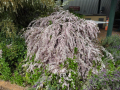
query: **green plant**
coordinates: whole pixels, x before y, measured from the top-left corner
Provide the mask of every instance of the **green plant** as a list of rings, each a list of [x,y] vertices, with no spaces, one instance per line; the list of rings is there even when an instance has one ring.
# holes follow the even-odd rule
[[[49,13],[53,12],[52,8],[48,9],[42,6],[44,5],[40,4],[35,4],[34,7],[31,3],[31,2],[26,3],[25,1],[22,5],[23,5],[23,7],[19,6],[19,10],[18,8],[17,13],[12,13],[11,17],[12,16],[14,20],[14,22],[20,29],[21,25],[23,27],[27,27],[30,22],[35,19],[39,17],[43,17],[48,16],[48,11]]]
[[[109,47],[118,46],[120,45],[120,41],[119,43],[120,38],[119,35],[114,35],[112,36],[111,36],[101,40],[101,45],[105,47],[105,48]]]
[[[1,41],[0,45],[0,49],[2,49],[2,58],[0,60],[0,69],[1,79],[6,80],[11,80],[9,81],[14,82],[20,85],[22,85],[23,80],[22,77],[23,76],[20,76],[16,70],[16,69],[21,67],[19,65],[21,61],[25,58],[26,50],[26,46],[23,38],[20,38],[18,35],[10,45],[10,42],[7,42]],[[14,75],[15,77],[12,76]]]
[[[93,73],[92,74],[92,69],[90,69],[88,73],[88,78],[90,78],[91,77]]]
[[[36,80],[38,80],[38,79],[41,75],[43,72],[42,70],[44,69],[37,69],[39,68],[35,69],[34,68],[34,73],[30,73],[26,72],[26,69],[25,71],[26,68],[23,68],[22,65],[26,63],[25,62],[24,63],[22,59],[20,63],[19,61],[19,65],[15,68],[17,69],[12,73],[14,75],[10,76],[12,77],[8,79],[12,82],[10,83],[15,83],[21,86],[34,85],[34,82],[35,84]],[[34,60],[34,57],[33,58]],[[33,60],[32,61],[33,63]],[[40,73],[40,71],[41,71],[41,72]]]
[[[6,38],[5,36],[12,37],[14,38],[16,33],[18,34],[21,30],[23,28],[27,27],[30,21],[32,21],[34,19],[39,17],[40,16],[47,16],[49,11],[49,15],[51,11],[52,13],[53,11],[52,6],[54,7],[55,2],[50,0],[48,1],[40,0],[27,0],[29,1],[23,0],[13,0],[11,1],[7,0],[5,1],[1,1],[0,9],[1,7],[0,14],[0,36],[1,38],[0,39],[3,39],[3,38],[3,36],[5,40]],[[46,8],[43,6],[47,5]],[[48,3],[49,2],[49,5]]]
[[[40,77],[37,81],[33,87],[35,88],[38,87],[40,88],[36,90],[39,90],[44,89],[42,90],[46,89],[44,90],[50,90],[48,89],[53,90],[58,90],[56,89],[61,90],[67,90],[68,87],[66,86],[62,87],[62,85],[64,82],[65,81],[69,84],[69,88],[74,89],[75,88],[77,90],[81,88],[81,86],[83,83],[79,75],[78,74],[77,69],[78,65],[77,67],[77,62],[74,61],[76,60],[73,60],[77,57],[73,57],[75,58],[73,59],[69,58],[66,58],[68,59],[64,62],[65,63],[60,65],[61,69],[64,67],[66,67],[68,71],[66,74],[66,76],[64,77],[57,74],[53,74],[48,72],[47,68],[46,67],[44,77]],[[44,83],[42,88],[38,86],[39,84],[40,83]],[[69,80],[66,80],[67,77],[69,77]],[[61,83],[58,81],[61,80]],[[48,77],[51,76],[51,78]],[[75,83],[75,87],[74,85]],[[47,89],[46,87],[47,85]]]
[[[77,54],[78,52],[78,48],[75,47],[74,50],[74,54]]]
[[[25,53],[26,47],[23,39],[17,39],[19,38],[15,39],[18,41],[13,42],[9,48],[7,47],[5,43],[2,45],[2,50],[3,52],[2,57],[5,58],[5,62],[7,62],[8,63],[10,68],[11,68],[11,71],[13,71],[17,65],[20,61],[20,60],[24,58],[25,54],[24,51]]]
[[[114,36],[109,37],[103,40],[102,39],[101,45],[103,46],[113,55],[115,63],[115,67],[118,67],[120,64],[120,56],[119,58],[120,52],[120,44],[119,40],[120,42],[120,37],[118,35],[114,35]]]
[[[105,90],[103,89],[112,90],[119,90],[120,88],[119,81],[120,83],[120,77],[119,79],[120,74],[119,76],[120,71],[118,70],[113,71],[105,69],[102,71],[97,75],[92,75],[91,79],[89,79],[89,84],[87,89],[92,90]]]
[[[49,21],[49,25],[53,24],[52,23],[52,21]]]
[[[18,71],[15,71],[14,74],[15,75],[11,77],[10,81],[13,83],[15,83],[21,86],[25,86],[25,82],[24,78],[20,75]]]
[[[17,13],[18,8],[19,10],[18,6],[24,7],[23,4],[24,3],[29,3],[31,5],[35,6],[37,3],[37,5],[42,4],[44,5],[41,7],[45,7],[46,6],[48,8],[52,7],[50,6],[54,7],[55,3],[53,0],[48,0],[50,1],[46,0],[27,0],[29,1],[24,0],[20,0],[12,1],[7,0],[5,1],[1,1],[0,9],[1,7],[0,13],[7,11],[12,12],[16,12]],[[3,7],[4,7],[4,8],[3,9]]]
[[[84,18],[85,15],[81,15],[77,13],[72,10],[68,10],[71,12],[69,13],[72,13],[76,16],[80,18]]]
[[[105,67],[101,72],[100,67],[102,65],[97,62],[96,64],[94,60],[93,61],[93,68],[97,63],[97,68],[99,65],[99,73],[97,74],[93,74],[92,72],[92,68],[89,72],[88,77],[86,81],[84,86],[83,86],[85,90],[87,89],[88,90],[101,90],[105,89],[110,90],[114,90],[109,88],[111,87],[108,86],[112,85],[110,83],[112,82],[110,80],[108,82],[108,78],[112,77],[111,78],[111,80],[117,78],[113,76],[113,73],[116,69],[115,65],[114,60],[111,59],[107,57],[106,53],[103,54],[105,55],[101,58],[105,66]],[[106,85],[103,85],[104,82],[108,84]],[[119,69],[118,67],[117,71]],[[108,83],[110,81],[109,85]]]
[[[7,80],[9,80],[12,73],[11,74],[11,70],[8,63],[4,61],[6,60],[4,58],[0,58],[0,74],[2,74],[2,76],[0,76],[0,79]]]
[[[14,39],[16,37],[16,33],[17,29],[14,24],[12,20],[10,18],[6,18],[6,19],[1,21],[0,24],[0,38],[1,36],[3,40],[3,38],[6,39],[11,39],[9,38]],[[1,40],[0,39],[0,41],[1,41]]]
[[[43,73],[46,72],[44,65],[39,61],[37,63],[41,64],[42,66],[39,68],[35,67],[34,70],[34,72],[26,72],[27,68],[24,68],[22,67],[23,63],[25,63],[30,59],[28,58],[26,62],[23,62],[21,63],[20,68],[22,69],[19,70],[19,74],[23,75],[22,76],[21,81],[25,82],[24,83],[24,86],[27,85],[33,86],[38,80],[40,78],[41,78]],[[32,62],[37,62],[35,61],[34,60],[35,56],[35,54],[32,58],[31,62],[34,63]],[[18,83],[19,83],[16,79],[15,81]],[[23,73],[24,71],[24,75],[20,73]],[[16,71],[18,72],[18,68]],[[33,88],[29,88],[30,90]],[[48,74],[47,72],[46,75]],[[21,71],[23,72],[20,72]],[[17,77],[17,76],[16,75],[16,77]],[[21,77],[21,76],[20,75],[20,77]],[[18,78],[19,78],[19,77],[18,76]],[[22,84],[22,86],[23,86],[23,85]]]

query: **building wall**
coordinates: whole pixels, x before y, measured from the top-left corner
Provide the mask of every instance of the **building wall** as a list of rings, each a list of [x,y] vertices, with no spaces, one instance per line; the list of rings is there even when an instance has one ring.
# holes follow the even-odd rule
[[[107,14],[105,15],[109,16],[111,4],[111,0],[101,0],[101,7],[105,7],[105,11],[104,9],[103,14]]]
[[[99,0],[73,0],[75,1],[70,1],[69,4],[63,7],[64,9],[68,9],[70,5],[71,6],[80,6],[80,11],[77,11],[77,13],[84,14],[84,15],[91,14],[97,14],[98,8],[98,4]],[[112,0],[101,0],[101,7],[102,5],[105,9],[105,11],[103,11],[103,14],[106,14],[108,16],[110,11],[111,1]],[[65,1],[67,0],[63,0]]]
[[[90,20],[99,21],[100,18],[102,18],[105,23],[106,21],[106,16],[85,16],[84,17],[86,20]],[[103,23],[102,28],[105,28],[105,24],[104,25]],[[98,23],[97,26],[99,26]]]
[[[116,8],[116,11],[118,11],[118,4],[120,1],[120,0],[118,0]]]

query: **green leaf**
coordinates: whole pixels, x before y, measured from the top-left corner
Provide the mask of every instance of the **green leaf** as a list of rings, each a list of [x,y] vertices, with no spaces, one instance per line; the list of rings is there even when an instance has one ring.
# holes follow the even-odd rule
[[[78,52],[78,48],[75,47],[74,50],[74,54],[77,54]]]
[[[49,21],[49,25],[53,24],[52,23],[52,21]]]

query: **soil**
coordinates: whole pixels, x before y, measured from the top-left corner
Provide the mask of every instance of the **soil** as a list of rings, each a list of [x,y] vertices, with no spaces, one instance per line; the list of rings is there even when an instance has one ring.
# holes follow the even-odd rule
[[[0,80],[0,90],[25,90],[29,87],[22,87],[15,84],[12,84],[8,81],[6,81]]]

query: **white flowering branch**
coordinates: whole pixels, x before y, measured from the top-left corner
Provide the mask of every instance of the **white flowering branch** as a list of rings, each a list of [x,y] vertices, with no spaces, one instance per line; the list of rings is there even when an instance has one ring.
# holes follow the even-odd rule
[[[98,72],[95,66],[94,68],[92,62],[94,59],[97,64],[97,60],[98,61],[102,63],[101,71],[104,67],[105,69],[105,65],[102,62],[101,58],[102,54],[100,50],[97,45],[92,41],[97,39],[97,34],[100,32],[99,29],[94,21],[88,21],[83,19],[79,19],[79,18],[75,16],[67,10],[61,10],[53,13],[49,16],[48,17],[40,18],[31,22],[28,26],[27,30],[24,34],[27,45],[27,59],[29,56],[29,62],[34,54],[36,54],[36,55],[34,60],[37,61],[42,60],[40,61],[46,64],[46,65],[49,64],[49,71],[51,71],[53,73],[60,73],[60,69],[59,65],[65,61],[67,57],[72,58],[74,57],[74,49],[75,47],[78,48],[78,52],[76,55],[77,59],[76,60],[78,63],[79,75],[83,77],[84,79],[88,75],[88,71],[91,69],[93,69],[92,73],[97,74]],[[33,71],[34,67],[31,62],[30,66],[29,64],[22,65],[24,66],[28,66],[27,71]],[[35,66],[39,66],[37,63]],[[66,72],[65,68],[64,71]]]

